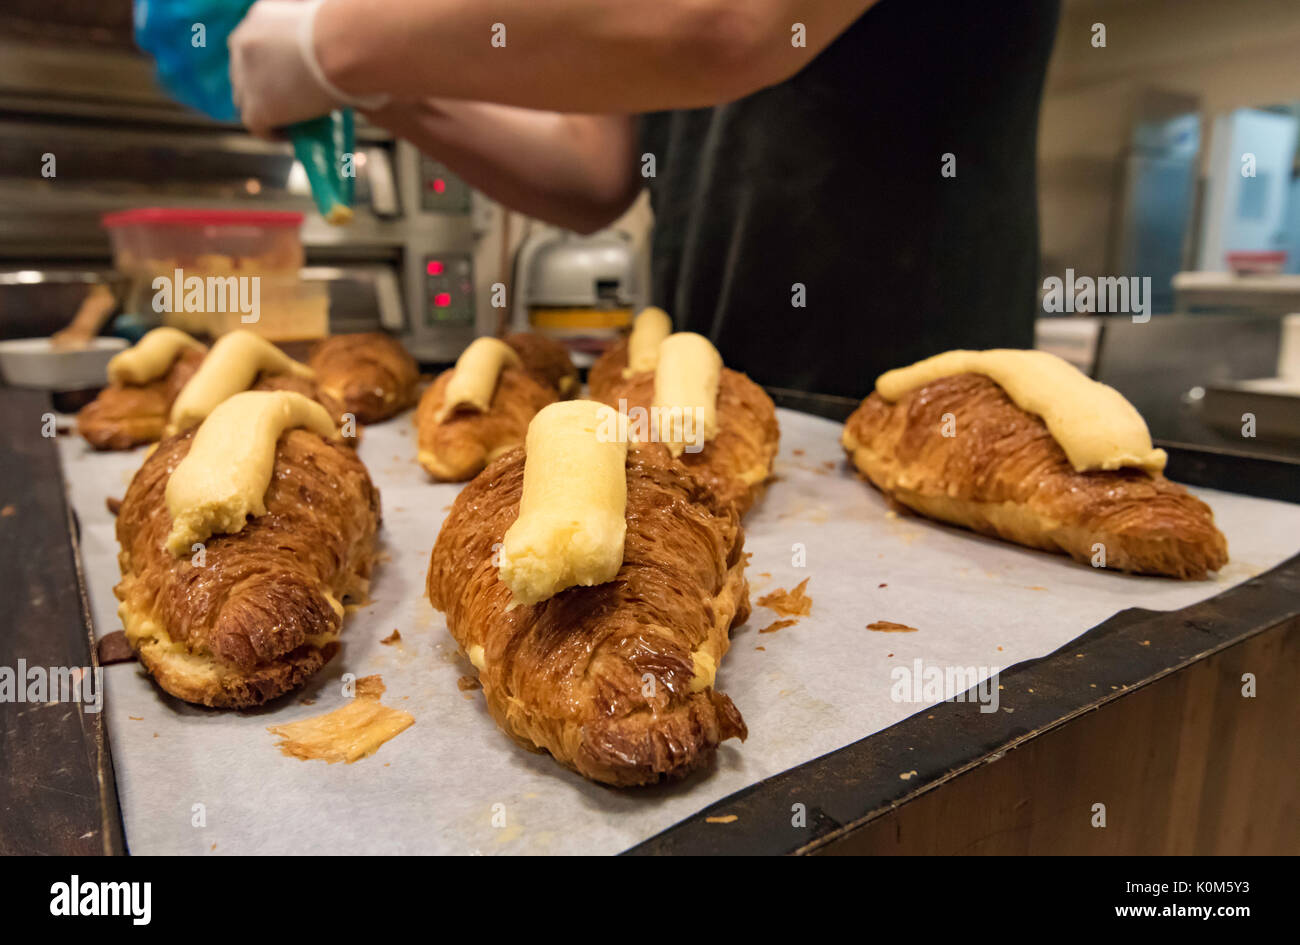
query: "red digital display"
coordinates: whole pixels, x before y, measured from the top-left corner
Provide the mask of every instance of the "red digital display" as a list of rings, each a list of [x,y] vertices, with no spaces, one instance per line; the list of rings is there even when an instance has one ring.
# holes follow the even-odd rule
[[[449,293],[441,292],[435,295],[433,300],[435,307],[448,307],[451,303],[451,297]]]
[[[430,260],[427,264],[426,270],[428,275],[433,276],[441,275],[444,270],[443,262],[436,260]]]
[[[434,192],[440,194],[444,193],[446,189],[446,183],[444,179],[440,178],[436,178],[431,182],[431,186]]]

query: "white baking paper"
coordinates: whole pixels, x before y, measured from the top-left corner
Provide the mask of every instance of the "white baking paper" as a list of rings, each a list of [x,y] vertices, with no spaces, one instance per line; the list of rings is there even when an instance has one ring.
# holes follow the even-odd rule
[[[880,494],[851,473],[838,444],[839,424],[782,409],[777,480],[746,520],[752,598],[808,579],[813,613],[790,627],[761,635],[777,616],[757,604],[747,625],[738,629],[717,681],[748,722],[749,740],[724,744],[713,767],[679,783],[640,790],[616,790],[589,783],[548,759],[515,746],[486,713],[480,691],[461,692],[456,681],[473,673],[425,596],[425,573],[436,534],[459,486],[430,484],[415,463],[415,433],[410,414],[365,430],[361,453],[383,495],[382,552],[368,605],[352,613],[345,624],[342,651],[305,689],[256,712],[216,711],[191,706],[165,696],[134,663],[106,667],[107,720],[129,850],[137,854],[616,853],[733,792],[885,728],[937,701],[893,701],[891,670],[922,665],[974,667],[988,672],[1049,653],[1124,608],[1176,609],[1208,597],[1291,556],[1300,544],[1300,506],[1201,490],[1229,539],[1232,562],[1214,581],[1188,582],[1120,575],[892,512]],[[342,674],[381,674],[388,689],[383,702],[413,713],[416,723],[368,758],[347,766],[282,756],[266,727],[325,712],[343,703]],[[122,496],[144,453],[94,453],[76,436],[63,436],[59,444],[70,495],[81,524],[82,549],[97,636],[120,629],[112,589],[118,578],[114,525],[104,500]],[[865,626],[879,619],[916,627],[916,633],[872,632]],[[881,757],[880,764],[908,771],[907,759]],[[397,628],[401,645],[379,643]],[[716,829],[744,830],[739,820]]]

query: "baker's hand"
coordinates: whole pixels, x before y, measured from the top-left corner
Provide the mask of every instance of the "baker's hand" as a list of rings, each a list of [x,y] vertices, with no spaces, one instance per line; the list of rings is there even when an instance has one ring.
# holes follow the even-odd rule
[[[256,135],[270,137],[274,129],[325,114],[341,106],[352,106],[371,109],[381,107],[387,100],[387,96],[354,97],[337,88],[325,78],[316,57],[313,39],[315,18],[324,0],[258,0],[229,38],[231,85],[242,122]]]

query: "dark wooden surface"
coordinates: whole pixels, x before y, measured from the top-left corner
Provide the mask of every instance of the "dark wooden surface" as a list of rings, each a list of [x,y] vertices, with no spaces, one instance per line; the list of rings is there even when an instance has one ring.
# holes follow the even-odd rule
[[[986,715],[975,702],[946,702],[922,711],[874,735],[737,792],[628,851],[634,854],[755,854],[819,852],[842,844],[850,850],[863,829],[933,793],[948,795],[960,778],[994,762],[1024,778],[1017,793],[983,795],[988,803],[944,807],[943,833],[978,839],[1025,827],[1019,819],[1035,817],[1033,806],[1001,806],[1007,797],[1023,800],[1030,785],[1037,787],[1026,804],[1065,815],[1053,805],[1064,802],[1059,777],[1002,761],[1011,752],[1047,755],[1077,787],[1108,782],[1085,764],[1110,764],[1112,779],[1128,779],[1123,800],[1129,811],[1160,803],[1165,791],[1206,797],[1205,806],[1177,806],[1178,824],[1162,837],[1185,836],[1249,816],[1248,829],[1225,829],[1223,846],[1239,854],[1248,840],[1258,852],[1274,839],[1252,834],[1295,814],[1294,767],[1279,768],[1294,752],[1271,758],[1280,736],[1294,741],[1299,700],[1293,638],[1300,621],[1300,555],[1205,602],[1172,613],[1127,609],[1043,659],[1018,664],[1000,673],[1000,711]],[[1146,713],[1126,705],[1143,688],[1260,634],[1291,638],[1290,659],[1259,658],[1251,669],[1270,698],[1243,706],[1231,701],[1231,686],[1214,695],[1221,709],[1174,700]],[[1113,742],[1109,752],[1096,740],[1087,743],[1092,753],[1075,756],[1069,723],[1093,713],[1105,714]],[[1225,782],[1211,767],[1230,763],[1266,777],[1253,796],[1251,775],[1236,774],[1231,792],[1214,787]],[[1053,838],[1035,847],[1035,852],[1087,852],[1074,835],[1043,833]],[[1151,853],[1166,852],[1139,836],[1124,843]],[[1155,778],[1148,758],[1172,759]],[[937,852],[934,841],[910,851],[896,846],[893,852]],[[1300,852],[1293,830],[1284,842],[1290,853]],[[804,805],[806,823],[795,824],[794,805]],[[1286,771],[1285,791],[1279,793],[1275,778]],[[1222,852],[1206,838],[1199,850]],[[1106,841],[1119,844],[1117,828]],[[708,818],[734,818],[725,824]]]
[[[1059,853],[1115,855],[1294,855],[1300,851],[1300,823],[1295,775],[1300,769],[1300,703],[1293,683],[1300,678],[1300,619],[1294,619],[1217,652],[982,764],[948,783],[814,848],[814,852],[845,855],[916,854],[1050,855]],[[1243,675],[1253,674],[1259,684],[1254,698],[1243,695]],[[1095,804],[1105,805],[1105,826],[1095,824]]]
[[[68,539],[74,529],[65,497],[55,440],[42,436],[42,416],[51,409],[47,395],[3,388],[0,392],[0,632],[0,665],[18,670],[20,660],[45,667],[91,667],[93,646],[76,545]],[[0,854],[62,853],[97,854],[123,851],[122,830],[102,714],[89,712],[81,703],[0,703]]]

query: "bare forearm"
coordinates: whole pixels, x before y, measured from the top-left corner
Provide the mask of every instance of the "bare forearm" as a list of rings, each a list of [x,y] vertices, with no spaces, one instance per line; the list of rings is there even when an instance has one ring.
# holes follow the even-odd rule
[[[641,183],[635,172],[634,119],[624,116],[570,115],[476,102],[428,101],[412,105],[398,105],[372,113],[370,118],[439,159],[475,189],[521,213],[585,233],[599,228],[616,218],[634,199]]]
[[[326,75],[339,87],[356,96],[382,92],[409,99],[431,96],[494,102],[567,112],[627,113],[709,105],[739,97],[788,77],[805,65],[876,0],[656,0],[646,3],[604,0],[496,0],[487,7],[477,0],[329,0],[315,21],[315,52]],[[794,23],[802,23],[807,45],[791,43]]]

